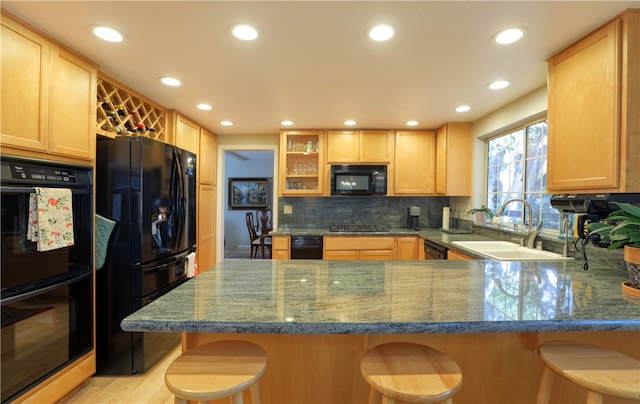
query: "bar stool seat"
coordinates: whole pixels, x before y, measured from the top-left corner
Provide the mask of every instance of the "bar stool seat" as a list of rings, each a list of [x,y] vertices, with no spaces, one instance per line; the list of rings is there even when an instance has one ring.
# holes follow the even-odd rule
[[[253,403],[261,403],[259,384],[259,380],[267,368],[268,358],[266,352],[259,346],[253,343],[245,341],[218,341],[195,347],[183,353],[170,364],[165,373],[165,384],[175,396],[175,403],[185,403],[189,400],[198,401],[207,401],[231,396],[233,404],[243,404],[243,391],[249,388]]]
[[[380,345],[372,348],[366,352],[361,361],[361,372],[364,378],[371,387],[370,398],[370,403],[379,402],[382,396],[386,403],[393,403],[397,400],[419,403],[451,402],[451,398],[460,388],[462,384],[462,374],[460,368],[454,360],[442,352],[427,346],[411,343],[395,342]]]
[[[570,381],[587,389],[587,403],[602,403],[603,395],[640,400],[640,361],[618,352],[594,345],[570,341],[550,341],[539,345],[538,354],[544,365],[542,376],[538,392],[537,403],[548,403],[553,383],[554,372]]]

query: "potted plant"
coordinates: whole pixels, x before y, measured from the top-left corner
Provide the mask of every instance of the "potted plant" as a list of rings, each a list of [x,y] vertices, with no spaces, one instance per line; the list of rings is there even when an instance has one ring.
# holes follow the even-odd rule
[[[610,242],[608,250],[624,247],[624,259],[629,275],[629,286],[635,289],[640,289],[640,206],[633,205],[629,203],[615,203],[619,209],[613,212],[602,222],[592,223],[587,226],[590,234],[599,234],[604,242]]]
[[[485,225],[487,222],[487,217],[491,221],[495,215],[493,211],[485,205],[482,205],[481,208],[475,208],[470,210],[465,213],[468,214],[475,214],[476,224]]]

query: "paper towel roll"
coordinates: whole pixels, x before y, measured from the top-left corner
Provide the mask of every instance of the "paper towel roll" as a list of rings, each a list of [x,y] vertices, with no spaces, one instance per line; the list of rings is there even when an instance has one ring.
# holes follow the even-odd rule
[[[442,222],[442,229],[445,230],[449,230],[451,209],[450,207],[443,207]]]
[[[195,262],[196,258],[196,254],[194,251],[186,256],[187,260],[186,276],[190,278],[194,277],[196,274],[196,266]]]

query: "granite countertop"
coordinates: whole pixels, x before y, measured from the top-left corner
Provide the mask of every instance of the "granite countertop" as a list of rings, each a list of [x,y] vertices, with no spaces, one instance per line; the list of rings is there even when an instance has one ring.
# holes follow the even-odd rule
[[[315,334],[469,333],[640,330],[640,298],[622,293],[620,284],[626,279],[626,270],[595,266],[583,273],[580,260],[565,262],[513,262],[481,260],[459,261],[434,260],[416,261],[225,260],[209,270],[202,273],[123,320],[122,328],[127,331],[154,331],[236,333]]]
[[[365,236],[370,235],[381,236],[385,236],[407,235],[407,234],[414,235],[419,235],[419,231],[406,228],[387,228],[386,231],[377,231],[357,232],[351,231],[347,232],[339,231],[332,231],[327,227],[290,227],[280,227],[270,232],[271,235],[311,236],[331,236],[329,235],[342,236],[346,235],[353,236]]]

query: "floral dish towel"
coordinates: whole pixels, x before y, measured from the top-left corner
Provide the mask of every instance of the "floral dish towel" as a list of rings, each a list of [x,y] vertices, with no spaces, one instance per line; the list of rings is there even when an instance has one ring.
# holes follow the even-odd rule
[[[47,251],[74,245],[73,222],[72,195],[70,189],[54,188],[47,188],[35,187],[35,193],[30,195],[30,200],[29,213],[30,219],[28,223],[27,235],[31,241],[36,242],[38,251]]]

